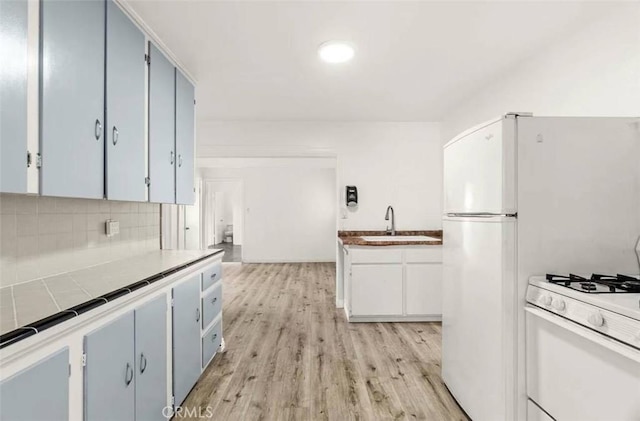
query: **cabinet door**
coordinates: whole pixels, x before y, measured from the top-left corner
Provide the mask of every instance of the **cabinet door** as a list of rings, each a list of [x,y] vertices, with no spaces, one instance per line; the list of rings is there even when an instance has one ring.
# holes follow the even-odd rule
[[[175,152],[175,68],[154,45],[150,42],[149,51],[151,59],[149,67],[149,175],[150,179],[149,198],[150,202],[169,203],[175,203],[175,163],[176,159]]]
[[[7,0],[0,3],[0,56],[3,62],[0,66],[0,192],[27,193],[27,39],[28,7],[27,0]]]
[[[200,361],[201,357],[200,348],[200,321],[201,317],[200,300],[200,274],[198,274],[173,289],[173,387],[176,406],[180,405],[184,400],[198,379],[201,372]]]
[[[403,309],[403,269],[401,264],[378,265],[360,264],[354,264],[351,268],[351,311],[352,315],[372,316],[383,315],[402,315]]]
[[[67,347],[5,380],[0,385],[0,419],[4,420],[19,421],[45,420],[50,421],[67,421],[69,417],[69,352]]]
[[[106,71],[106,123],[105,127],[106,151],[106,195],[108,199],[115,200],[144,201],[146,192],[145,175],[145,60],[145,36],[112,0],[107,0]]]
[[[135,421],[157,420],[163,409],[167,404],[167,308],[166,295],[163,295],[135,310],[135,353],[136,357],[135,412]]]
[[[86,363],[84,380],[85,394],[84,399],[85,421],[106,420],[133,421],[135,416],[135,376],[134,341],[134,313],[131,311],[85,336],[84,343],[86,358]]]
[[[41,149],[42,157],[41,180],[41,191],[42,195],[93,198],[104,198],[104,135],[105,7],[104,1],[41,1],[41,86]]]
[[[442,265],[438,263],[431,264],[408,264],[406,268],[406,313],[409,315],[442,315]]]
[[[194,133],[195,92],[194,87],[181,72],[176,69],[176,150],[177,156],[176,179],[176,203],[192,205],[195,201],[194,180],[194,144],[195,140]]]

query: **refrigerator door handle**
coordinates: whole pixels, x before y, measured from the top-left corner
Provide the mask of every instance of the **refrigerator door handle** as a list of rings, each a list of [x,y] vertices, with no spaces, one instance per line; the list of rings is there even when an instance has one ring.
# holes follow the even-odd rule
[[[487,218],[500,217],[513,217],[513,218],[517,217],[517,213],[509,214],[505,214],[485,213],[447,213],[446,216],[449,217],[474,217],[472,218],[481,217]]]

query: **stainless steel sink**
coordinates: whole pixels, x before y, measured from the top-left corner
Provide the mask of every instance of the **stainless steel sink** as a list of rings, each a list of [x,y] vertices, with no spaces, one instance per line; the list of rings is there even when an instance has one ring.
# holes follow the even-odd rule
[[[437,241],[437,242],[441,241],[439,238],[426,236],[362,236],[361,238],[366,241],[373,242],[401,241],[404,242],[416,242],[433,241]]]

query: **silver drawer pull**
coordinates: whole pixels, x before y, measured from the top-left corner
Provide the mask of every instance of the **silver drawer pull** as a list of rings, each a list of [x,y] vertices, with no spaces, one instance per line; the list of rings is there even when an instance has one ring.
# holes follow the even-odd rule
[[[210,277],[212,279],[214,279],[216,277],[217,273],[213,273]]]
[[[178,166],[181,167],[183,162],[182,156],[180,153],[178,156]]]
[[[196,321],[199,322],[200,320],[200,310],[198,307],[196,310]]]
[[[174,157],[175,156],[173,151],[171,151],[170,154],[170,164],[173,165],[175,160]]]
[[[215,341],[216,337],[217,339],[217,334],[214,333],[212,336],[212,342]]]
[[[118,142],[119,134],[118,130],[116,126],[114,126],[112,132],[112,140],[114,147]]]
[[[213,304],[217,301],[217,297],[214,297],[211,302]]]

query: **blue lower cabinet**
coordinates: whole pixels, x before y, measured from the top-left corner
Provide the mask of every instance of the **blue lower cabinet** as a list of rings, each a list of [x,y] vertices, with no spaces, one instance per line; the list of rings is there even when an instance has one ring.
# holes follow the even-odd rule
[[[202,337],[202,368],[206,367],[220,347],[222,339],[222,322],[220,319],[216,324],[211,327]]]
[[[220,314],[222,306],[222,284],[220,284],[214,288],[210,291],[205,294],[202,300],[202,309],[203,313],[202,322],[202,328],[206,329],[215,318]]]
[[[202,312],[200,305],[200,274],[196,274],[172,289],[173,299],[172,329],[173,335],[173,386],[175,405],[180,405],[194,386],[201,373],[201,357],[200,348]]]
[[[0,420],[23,421],[43,420],[52,421],[67,421],[69,417],[69,352],[67,347],[4,380],[0,384]]]
[[[106,420],[130,421],[163,420],[163,409],[167,404],[167,295],[161,295],[86,335],[84,344],[86,363],[84,376],[85,388],[85,421]]]
[[[202,275],[203,279],[202,280],[202,290],[204,291],[206,290],[217,282],[222,278],[222,266],[221,262],[217,262],[205,269]]]
[[[85,336],[84,342],[86,363],[84,377],[84,407],[85,421],[106,420],[135,421],[135,399],[136,371],[134,347],[134,312],[130,311],[106,325],[102,326]]]
[[[135,309],[135,353],[136,357],[135,414],[136,421],[158,420],[162,418],[162,409],[167,406],[167,300],[165,294]]]

